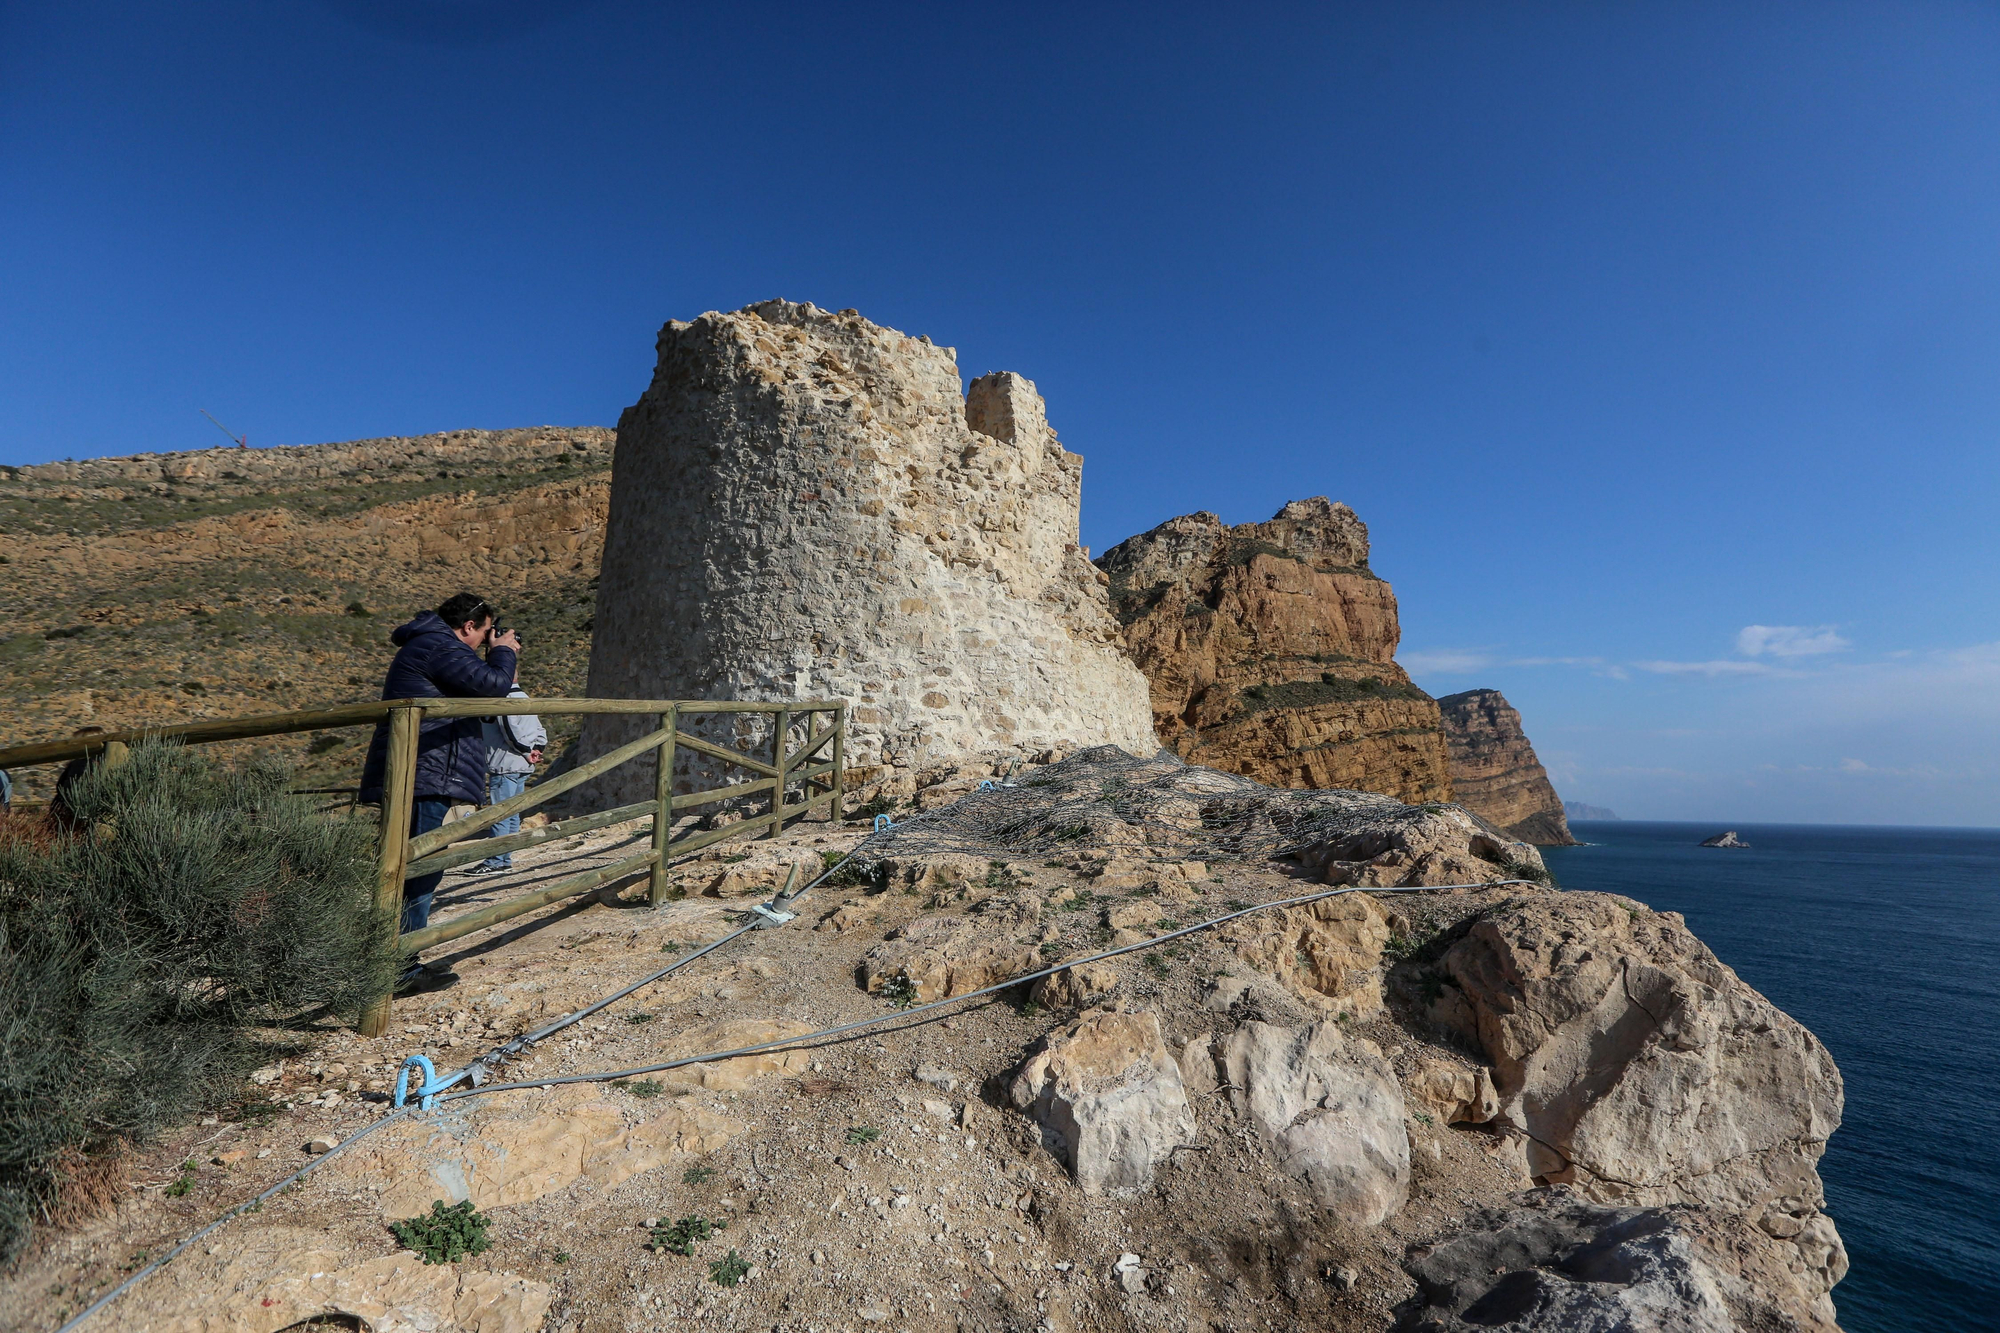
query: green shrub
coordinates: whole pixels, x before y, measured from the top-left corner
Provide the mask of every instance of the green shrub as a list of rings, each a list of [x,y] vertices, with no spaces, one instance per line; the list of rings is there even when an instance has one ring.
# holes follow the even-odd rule
[[[489,1249],[491,1242],[485,1234],[491,1220],[476,1212],[470,1200],[451,1205],[439,1200],[433,1203],[430,1213],[390,1224],[390,1230],[400,1244],[419,1255],[425,1265],[451,1263],[469,1255],[475,1255]]]
[[[693,1254],[695,1245],[710,1239],[713,1234],[726,1228],[726,1222],[714,1222],[699,1216],[688,1216],[671,1223],[663,1221],[656,1223],[651,1232],[647,1247],[656,1252],[668,1252],[687,1257]]]
[[[750,1265],[740,1257],[736,1249],[731,1249],[725,1257],[710,1263],[710,1280],[720,1286],[733,1288],[749,1273]]]
[[[318,815],[307,801],[283,795],[289,772],[265,763],[229,770],[178,744],[135,745],[124,766],[88,769],[67,795],[77,821],[75,834],[33,839],[22,821],[0,847],[0,1264],[9,1263],[27,1240],[26,1219],[62,1209],[67,1185],[83,1196],[89,1164],[124,1141],[139,1142],[239,1096],[243,1074],[277,1054],[263,1028],[331,1014],[350,1015],[394,982],[393,929],[373,910],[374,832],[371,820]]]

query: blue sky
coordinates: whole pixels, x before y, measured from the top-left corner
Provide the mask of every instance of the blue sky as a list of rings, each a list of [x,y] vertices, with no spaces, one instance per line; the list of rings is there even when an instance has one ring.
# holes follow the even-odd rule
[[[1038,381],[1066,443],[1086,455],[1084,538],[1097,548],[1192,509],[1257,520],[1298,495],[1329,494],[1361,512],[1404,608],[1405,662],[1434,693],[1491,684],[1516,701],[1562,792],[1635,817],[2000,825],[2000,16],[1985,4],[1481,4],[1079,7],[695,6],[405,0],[101,5],[0,6],[0,463],[215,444],[201,406],[260,445],[539,423],[610,423],[646,384],[658,324],[775,295],[813,301],[955,345],[967,375],[1012,368]]]

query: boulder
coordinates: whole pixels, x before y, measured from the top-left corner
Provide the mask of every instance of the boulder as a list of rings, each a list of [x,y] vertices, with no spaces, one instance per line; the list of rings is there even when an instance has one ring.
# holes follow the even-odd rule
[[[1347,1014],[1364,1021],[1379,1015],[1383,1004],[1381,968],[1383,950],[1391,936],[1386,912],[1367,894],[1354,892],[1295,907],[1251,914],[1217,928],[1216,934],[1245,962],[1271,976],[1296,995],[1331,1015]]]
[[[1282,1171],[1306,1184],[1320,1205],[1344,1222],[1369,1227],[1399,1211],[1407,1197],[1411,1166],[1403,1094],[1393,1070],[1372,1043],[1347,1038],[1334,1023],[1317,1023],[1300,1030],[1252,1021],[1210,1041],[1206,1053],[1214,1068],[1213,1085],[1228,1089],[1231,1108],[1248,1119],[1276,1154]],[[1203,1052],[1192,1046],[1182,1059],[1195,1064]]]
[[[1584,1199],[1629,1204],[1698,1203],[1745,1214],[1768,1233],[1797,1244],[1803,1263],[1825,1275],[1845,1268],[1832,1224],[1820,1214],[1824,1194],[1815,1166],[1842,1115],[1842,1079],[1828,1051],[1811,1033],[1742,981],[1687,930],[1681,919],[1608,894],[1565,893],[1516,897],[1480,914],[1438,965],[1451,982],[1435,1012],[1454,1013],[1491,1060],[1501,1110],[1496,1122],[1527,1134],[1530,1169],[1541,1182],[1571,1184]]]
[[[1149,1187],[1156,1171],[1177,1147],[1193,1144],[1197,1130],[1176,1062],[1164,1044],[1155,1014],[1096,1010],[1052,1033],[1018,1071],[1011,1088],[1013,1105],[1034,1117],[1044,1128],[1086,1195],[1130,1196]]]
[[[1688,1206],[1616,1209],[1594,1206],[1559,1190],[1529,1192],[1509,1207],[1476,1210],[1453,1235],[1413,1251],[1405,1266],[1420,1292],[1396,1309],[1395,1333],[1474,1333],[1497,1326],[1523,1333],[1574,1333],[1579,1329],[1621,1333],[1762,1333],[1766,1330],[1838,1333],[1832,1305],[1816,1282],[1793,1273],[1783,1247],[1736,1216]]]
[[[892,977],[906,976],[914,986],[913,996],[917,1003],[963,995],[1039,969],[1039,953],[1031,946],[1020,944],[956,915],[933,915],[919,918],[893,932],[890,938],[865,954],[859,969],[860,983],[871,993],[879,992]]]
[[[1420,1059],[1417,1070],[1406,1081],[1407,1096],[1443,1125],[1489,1123],[1499,1112],[1499,1101],[1488,1070],[1481,1066],[1468,1066],[1433,1057]]]
[[[1300,863],[1318,869],[1326,883],[1376,887],[1475,885],[1506,879],[1545,878],[1546,870],[1539,852],[1530,844],[1501,831],[1458,806],[1421,806],[1420,817],[1382,820],[1323,839],[1297,853]]]
[[[1119,971],[1109,963],[1099,962],[1066,968],[1037,981],[1031,991],[1031,1000],[1047,1008],[1059,1010],[1088,1008],[1109,997],[1117,989],[1120,979]]]

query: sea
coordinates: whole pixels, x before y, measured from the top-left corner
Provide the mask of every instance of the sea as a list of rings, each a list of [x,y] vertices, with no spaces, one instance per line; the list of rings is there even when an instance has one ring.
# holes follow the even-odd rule
[[[1945,1330],[2000,1330],[2000,830],[1806,825],[1734,825],[1747,850],[1704,849],[1696,845],[1723,825],[1593,821],[1571,824],[1581,847],[1545,849],[1546,861],[1565,889],[1617,892],[1685,917],[1691,929],[1742,978],[1823,1039],[1845,1078],[1845,1114],[1820,1165],[1831,1213],[1846,1244],[1852,1269],[1833,1294],[1846,1333],[1940,1333]]]

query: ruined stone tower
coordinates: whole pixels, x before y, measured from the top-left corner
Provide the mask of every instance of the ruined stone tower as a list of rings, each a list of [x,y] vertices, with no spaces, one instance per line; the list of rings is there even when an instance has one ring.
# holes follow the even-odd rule
[[[1141,754],[1155,750],[1145,679],[1120,650],[1101,576],[1077,545],[1082,459],[1058,444],[1033,383],[1009,372],[980,377],[963,397],[953,350],[841,313],[776,300],[663,327],[652,385],[620,419],[588,687],[591,696],[770,700],[842,697],[852,704],[849,767],[926,766],[962,756],[1111,742]],[[638,722],[593,718],[579,752],[591,756],[637,733]],[[610,795],[636,801],[650,793],[650,777],[629,765]]]

